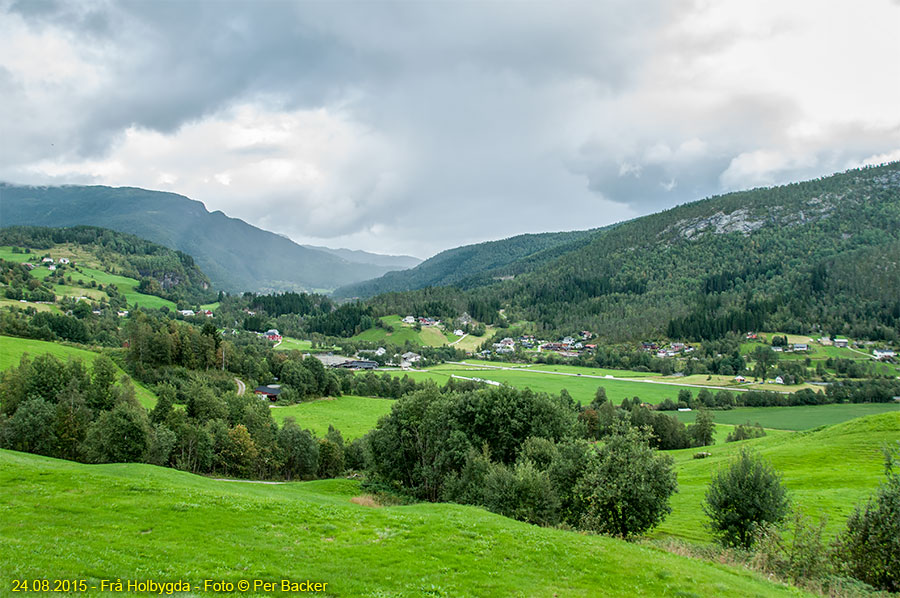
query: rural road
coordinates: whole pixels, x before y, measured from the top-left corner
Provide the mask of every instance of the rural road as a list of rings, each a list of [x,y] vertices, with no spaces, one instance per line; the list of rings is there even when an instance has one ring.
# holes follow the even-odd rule
[[[727,390],[741,392],[747,392],[751,390],[757,390],[750,388],[740,388],[695,384],[661,381],[646,379],[626,378],[616,377],[609,375],[602,375],[582,374],[563,372],[557,372],[518,367],[491,366],[480,364],[469,364],[465,362],[452,362],[448,361],[447,363],[477,368],[494,369],[512,371],[524,371],[550,375],[555,375],[604,380],[612,380],[632,382],[637,382],[660,385],[711,389],[712,390]],[[790,391],[771,391],[783,394],[790,394]]]
[[[243,395],[246,389],[246,387],[245,383],[236,377],[235,376],[234,380],[238,388],[237,393],[238,397],[239,396]]]

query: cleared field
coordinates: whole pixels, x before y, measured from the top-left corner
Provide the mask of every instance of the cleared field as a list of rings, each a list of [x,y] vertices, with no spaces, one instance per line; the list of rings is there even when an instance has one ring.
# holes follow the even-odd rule
[[[288,417],[293,417],[301,428],[313,430],[318,436],[324,436],[330,424],[340,430],[346,441],[360,437],[373,428],[381,417],[390,412],[394,401],[390,399],[348,396],[317,400],[284,407],[273,407],[271,411],[275,420],[280,424]]]
[[[676,536],[692,540],[708,541],[711,537],[705,527],[706,519],[700,507],[713,472],[718,468],[727,465],[743,445],[752,447],[757,453],[769,460],[780,473],[795,505],[816,519],[824,515],[828,521],[826,532],[832,536],[839,531],[856,504],[865,498],[883,479],[883,456],[880,449],[887,443],[895,443],[900,436],[900,412],[892,412],[853,420],[818,430],[788,434],[774,434],[758,439],[703,448],[713,454],[710,458],[696,460],[691,457],[698,449],[667,452],[676,459],[679,489],[672,499],[673,511],[655,534]]]
[[[499,382],[520,388],[530,388],[535,391],[557,394],[563,389],[567,390],[575,400],[586,404],[592,401],[599,386],[603,386],[609,399],[615,403],[619,403],[624,399],[638,397],[644,402],[654,404],[661,402],[666,398],[677,400],[678,392],[683,388],[687,388],[695,395],[701,389],[653,381],[607,379],[603,377],[593,378],[583,375],[565,375],[541,373],[524,368],[518,368],[514,370],[502,370],[490,368],[464,368],[442,365],[430,369],[426,372],[409,372],[410,376],[417,380],[432,379],[442,385],[454,374],[480,378]],[[579,368],[587,371],[591,368]]]
[[[803,596],[802,592],[773,583],[747,571],[678,556],[648,546],[523,524],[476,508],[442,504],[373,508],[350,502],[360,492],[356,481],[338,480],[270,485],[216,481],[168,469],[132,464],[90,466],[0,450],[0,501],[15,517],[0,517],[0,565],[7,578],[87,579],[88,585],[99,585],[100,579],[187,581],[198,595],[206,595],[201,586],[206,578],[236,582],[246,579],[328,582],[324,595],[375,597],[433,596],[437,597],[550,596],[566,597],[699,596]],[[280,589],[241,595],[283,595]],[[113,593],[91,591],[91,595],[109,596]]]
[[[860,417],[883,413],[900,412],[900,404],[863,403],[861,404],[843,404],[789,407],[742,407],[724,411],[711,411],[716,422],[736,425],[748,422],[758,423],[765,428],[789,430],[806,430],[822,426],[836,424]],[[696,419],[696,412],[673,412],[682,422],[691,423]]]
[[[393,328],[393,332],[389,332],[383,328],[372,328],[352,337],[352,340],[359,340],[377,343],[391,343],[401,346],[408,342],[421,346],[440,346],[448,344],[450,340],[438,327],[424,326],[419,332],[411,325],[403,323],[401,317],[397,315],[380,317],[381,321]]]
[[[283,337],[282,342],[273,350],[280,351],[287,351],[296,350],[305,352],[310,350],[312,347],[311,341],[292,338],[290,337]]]
[[[79,272],[68,268],[66,276],[71,276],[74,281],[82,280],[89,286],[91,279],[102,285],[115,284],[120,294],[124,296],[130,306],[138,305],[153,309],[165,306],[172,310],[176,309],[175,303],[158,297],[137,292],[138,280],[105,272],[87,265],[88,264],[96,265],[95,258],[72,250],[71,246],[63,245],[47,251],[40,250],[30,254],[12,253],[10,246],[0,247],[0,258],[10,261],[39,263],[41,254],[49,253],[56,259],[64,256],[76,261]],[[81,295],[98,298],[107,298],[106,293],[92,289],[69,285],[53,285],[53,291],[59,296],[77,297]],[[40,267],[30,272],[33,277],[43,280],[49,276],[50,272],[47,268]]]
[[[27,353],[31,358],[48,353],[53,355],[63,361],[68,361],[72,359],[80,359],[87,363],[92,363],[101,353],[76,347],[38,340],[0,336],[0,372],[18,365],[22,356]],[[136,398],[146,407],[151,408],[156,405],[157,399],[156,395],[138,382],[133,380],[135,387]],[[124,371],[117,367],[119,376],[126,375]]]
[[[567,365],[533,364],[517,364],[471,359],[466,359],[464,363],[473,365],[488,366],[514,367],[526,369],[579,374],[586,375],[600,376],[611,375],[616,377],[639,378],[660,378],[661,374],[654,372],[641,372],[633,370],[625,370],[605,368],[596,368]]]

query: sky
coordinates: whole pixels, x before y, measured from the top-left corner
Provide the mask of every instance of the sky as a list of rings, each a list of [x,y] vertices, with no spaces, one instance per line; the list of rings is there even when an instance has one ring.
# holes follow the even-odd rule
[[[761,0],[751,3],[728,0],[480,1],[102,1],[0,0],[0,180],[27,185],[98,184],[172,191],[299,242],[426,258],[443,249],[522,233],[594,228],[723,192],[808,179],[863,165],[900,160],[900,0]]]

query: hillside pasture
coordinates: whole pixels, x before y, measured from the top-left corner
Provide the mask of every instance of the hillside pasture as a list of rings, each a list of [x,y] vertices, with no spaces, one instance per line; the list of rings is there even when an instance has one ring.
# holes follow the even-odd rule
[[[380,418],[390,412],[394,401],[390,399],[364,397],[347,395],[339,397],[320,399],[283,407],[272,406],[271,411],[274,419],[281,425],[286,418],[293,417],[301,428],[309,429],[321,437],[325,435],[330,424],[340,430],[345,440],[350,440],[361,437],[375,426]]]
[[[86,364],[91,364],[101,353],[82,348],[51,342],[5,336],[0,336],[0,372],[18,365],[23,355],[28,354],[32,359],[38,355],[51,354],[65,362],[75,359],[80,359]],[[137,381],[131,380],[135,387],[136,397],[142,405],[148,408],[155,407],[157,400],[156,395]],[[127,374],[117,366],[118,377],[120,377]]]
[[[448,504],[418,504],[409,506],[374,508],[350,501],[361,493],[357,482],[341,479],[269,485],[211,480],[174,470],[135,464],[86,465],[0,450],[0,500],[15,517],[0,517],[0,566],[8,579],[86,579],[89,585],[99,585],[100,579],[185,580],[201,595],[204,579],[228,580],[236,585],[241,579],[283,580],[328,582],[325,595],[375,597],[437,597],[556,596],[562,598],[656,596],[754,596],[762,598],[806,595],[747,571],[675,555],[647,545],[524,524],[477,508]],[[252,595],[283,595],[276,591],[255,591]],[[92,596],[114,596],[113,592],[91,591]]]
[[[766,428],[789,430],[806,430],[822,426],[837,424],[856,418],[883,413],[900,413],[900,404],[892,403],[862,403],[858,404],[840,404],[782,407],[740,407],[730,410],[711,410],[715,422],[735,425],[748,423],[759,424]],[[696,411],[690,412],[673,412],[683,423],[692,423],[696,417]]]
[[[874,490],[883,478],[884,465],[882,447],[900,438],[900,411],[856,419],[819,429],[788,434],[772,434],[758,439],[703,447],[713,455],[705,459],[692,459],[693,454],[702,449],[689,449],[666,452],[675,458],[678,472],[678,492],[671,498],[673,511],[656,532],[657,536],[669,535],[696,541],[709,541],[712,537],[706,527],[707,520],[701,509],[707,487],[714,471],[729,464],[744,445],[772,463],[780,474],[794,504],[816,520],[825,515],[827,521],[826,532],[831,538],[840,530],[854,507]]]

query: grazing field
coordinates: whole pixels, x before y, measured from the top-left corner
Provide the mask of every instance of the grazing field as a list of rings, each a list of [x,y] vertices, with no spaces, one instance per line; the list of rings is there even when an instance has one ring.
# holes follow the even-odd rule
[[[373,508],[350,502],[360,492],[355,481],[337,480],[269,485],[217,481],[154,466],[132,464],[86,465],[0,450],[0,498],[4,509],[16,516],[0,518],[0,564],[6,589],[13,579],[83,579],[98,587],[101,579],[186,581],[202,596],[202,580],[282,580],[328,582],[324,595],[374,597],[434,596],[439,597],[546,596],[571,597],[694,596],[799,596],[807,594],[768,581],[748,571],[674,555],[649,546],[520,523],[473,507],[442,504]],[[273,595],[281,591],[258,591],[243,595]],[[113,596],[111,592],[90,591],[91,596]]]
[[[759,439],[702,448],[713,455],[706,459],[692,459],[698,448],[667,452],[677,460],[678,492],[672,500],[673,511],[657,531],[656,535],[670,535],[692,540],[708,541],[711,537],[705,527],[706,519],[700,507],[713,472],[729,463],[742,446],[748,446],[771,463],[779,471],[795,505],[814,518],[827,517],[826,533],[831,537],[839,531],[856,504],[868,496],[884,477],[882,447],[900,439],[900,411],[856,419],[817,430],[787,434],[773,434]]]
[[[638,397],[644,402],[654,404],[661,402],[666,398],[677,400],[678,392],[683,388],[687,388],[695,395],[701,389],[677,384],[652,381],[608,379],[602,376],[546,374],[527,368],[503,369],[457,366],[451,364],[433,367],[421,372],[409,372],[410,377],[418,380],[431,379],[442,385],[453,374],[495,381],[521,388],[530,388],[535,391],[557,394],[563,389],[567,390],[576,401],[587,404],[593,400],[598,387],[604,386],[608,399],[618,404],[624,399]],[[578,368],[586,370],[591,368]]]
[[[747,423],[758,423],[765,428],[788,430],[806,430],[822,426],[836,424],[860,417],[888,412],[900,413],[900,404],[892,403],[863,403],[859,404],[842,404],[788,407],[743,407],[722,411],[712,411],[715,422],[735,425]],[[682,422],[691,423],[696,419],[696,411],[690,412],[673,412]]]
[[[418,346],[440,346],[448,344],[451,340],[436,326],[424,326],[419,332],[411,325],[403,323],[401,317],[397,315],[380,317],[380,320],[394,329],[392,333],[383,328],[377,327],[366,330],[352,337],[352,340],[358,340],[376,343],[391,343],[402,347],[408,342]],[[457,337],[451,337],[453,341]]]
[[[65,362],[74,359],[80,359],[86,363],[91,363],[101,354],[97,352],[52,342],[18,338],[5,336],[0,336],[0,372],[18,365],[22,356],[27,353],[32,358],[49,353]],[[156,405],[157,399],[156,395],[136,381],[132,380],[135,386],[136,397],[145,407],[150,408]],[[120,376],[126,375],[124,371],[117,367]]]
[[[330,424],[340,430],[345,440],[361,437],[375,426],[381,417],[390,412],[394,401],[390,399],[348,396],[311,401],[285,407],[273,407],[271,411],[274,418],[280,425],[288,417],[293,417],[301,428],[310,429],[320,436],[324,436]]]
[[[9,261],[39,263],[42,254],[49,253],[55,258],[68,257],[75,261],[78,271],[73,268],[67,269],[66,275],[72,277],[73,281],[83,280],[88,286],[92,280],[102,285],[115,284],[118,291],[132,307],[136,305],[153,309],[157,309],[164,306],[172,310],[176,310],[176,305],[171,301],[158,297],[137,292],[138,281],[132,278],[111,274],[87,265],[92,264],[97,266],[96,257],[73,251],[71,246],[64,245],[48,250],[37,250],[30,254],[13,254],[10,246],[0,247],[0,258]],[[52,285],[54,292],[57,296],[69,296],[73,297],[86,296],[99,299],[108,297],[106,293],[95,289],[66,285]],[[32,276],[41,280],[46,279],[50,273],[49,268],[39,267],[31,271]]]
[[[310,351],[312,347],[311,341],[292,338],[290,337],[283,337],[281,343],[274,349],[277,351],[287,351],[296,350],[304,352]]]

